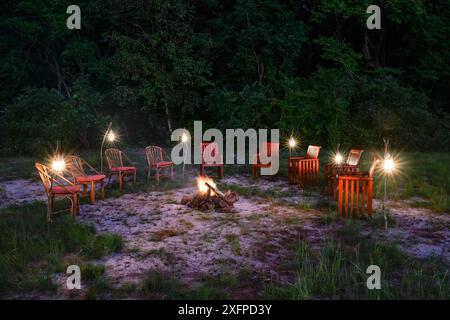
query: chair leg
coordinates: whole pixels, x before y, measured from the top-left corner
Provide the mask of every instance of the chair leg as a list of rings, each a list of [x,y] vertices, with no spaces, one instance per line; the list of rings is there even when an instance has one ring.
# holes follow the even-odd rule
[[[83,196],[86,200],[87,194],[87,184],[83,184]]]
[[[173,173],[174,171],[173,164],[170,168],[170,176],[172,180],[173,178]]]
[[[223,166],[219,166],[218,168],[219,168],[218,172],[219,170],[219,178],[222,179],[223,175]]]
[[[119,191],[122,192],[122,186],[123,180],[122,182],[123,177],[122,172],[119,172]]]
[[[147,181],[149,181],[151,173],[151,168],[149,165],[148,170]]]
[[[136,184],[137,172],[137,170],[134,170],[134,184]]]
[[[112,175],[112,173],[110,173],[109,176],[107,184],[107,186],[109,186]]]
[[[94,204],[95,200],[95,183],[96,182],[92,181],[91,184],[90,196],[91,204]]]
[[[104,180],[101,180],[101,192],[102,200],[106,199],[105,198],[104,182]]]
[[[159,180],[160,176],[159,168],[156,168],[157,172],[156,173],[156,179],[158,184],[159,184]]]

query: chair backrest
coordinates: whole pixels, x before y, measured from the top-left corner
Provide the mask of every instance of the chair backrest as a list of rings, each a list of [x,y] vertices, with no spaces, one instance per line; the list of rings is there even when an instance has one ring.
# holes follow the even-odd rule
[[[351,149],[348,156],[346,164],[348,165],[357,166],[359,163],[363,150],[361,149]]]
[[[119,167],[123,167],[122,151],[118,149],[110,148],[105,150],[105,155],[107,159],[109,169],[111,170],[113,168]]]
[[[375,157],[373,161],[372,165],[369,172],[369,177],[372,178],[373,178],[374,173],[377,166],[380,162],[380,159],[379,159]]]
[[[322,146],[319,146],[309,145],[306,155],[306,158],[309,159],[316,159],[318,158],[321,147]]]
[[[48,167],[40,163],[36,162],[35,164],[35,168],[36,168],[40,177],[42,183],[45,189],[47,194],[51,193],[50,192],[52,178],[50,172],[51,169]]]
[[[202,165],[203,163],[210,164],[220,164],[222,161],[221,156],[219,152],[218,145],[216,142],[202,142],[201,145],[202,155],[201,153]]]
[[[265,155],[269,157],[271,157],[273,153],[278,153],[279,149],[279,143],[270,142],[266,142],[261,145],[261,150],[260,154]]]
[[[67,170],[69,170],[73,177],[85,176],[86,175],[84,169],[84,160],[81,158],[77,156],[73,155],[70,155],[65,157],[65,161]]]
[[[149,166],[151,166],[153,164],[164,161],[165,156],[165,152],[161,147],[155,146],[149,146],[145,148],[145,152],[146,156]]]

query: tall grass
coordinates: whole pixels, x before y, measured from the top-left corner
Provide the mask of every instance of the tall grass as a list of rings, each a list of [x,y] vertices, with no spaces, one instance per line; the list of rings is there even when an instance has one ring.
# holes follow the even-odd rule
[[[81,259],[94,259],[121,249],[123,243],[121,237],[113,234],[103,235],[97,235],[92,227],[74,222],[68,215],[55,218],[53,223],[47,223],[45,216],[46,206],[41,203],[32,203],[26,205],[7,208],[0,210],[0,296],[11,292],[32,291],[52,291],[56,289],[51,280],[52,273],[66,271],[63,259],[68,254],[76,255]]]
[[[322,250],[313,250],[306,241],[300,241],[293,247],[293,259],[289,267],[295,275],[294,279],[288,284],[272,283],[266,287],[266,298],[273,299],[448,299],[450,295],[450,284],[445,264],[438,260],[419,261],[408,257],[395,246],[382,245],[366,239],[349,247],[340,242],[329,240]],[[378,265],[381,269],[382,282],[380,290],[369,290],[366,285],[367,278],[366,269],[371,264]]]

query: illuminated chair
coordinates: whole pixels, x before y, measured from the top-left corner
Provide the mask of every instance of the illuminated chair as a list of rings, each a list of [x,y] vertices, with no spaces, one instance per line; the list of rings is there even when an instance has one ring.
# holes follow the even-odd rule
[[[373,176],[376,168],[380,161],[380,160],[375,157],[369,172],[350,172],[337,176],[338,212],[340,216],[348,216],[353,217],[353,215],[358,215],[366,213],[370,216],[372,215],[373,180]]]
[[[81,190],[81,188],[59,174],[54,172],[48,167],[40,163],[36,162],[35,167],[37,170],[41,180],[46,192],[48,201],[47,204],[47,221],[51,222],[51,216],[57,213],[66,211],[70,211],[74,220],[79,212],[79,193]],[[55,198],[65,198],[71,200],[71,207],[67,209],[57,210],[59,211],[53,211],[54,207],[54,202]]]
[[[73,178],[75,183],[83,186],[83,196],[86,197],[88,185],[90,185],[90,199],[91,203],[95,203],[95,184],[100,184],[100,188],[102,197],[104,200],[104,183],[105,175],[101,174],[86,161],[78,156],[72,155],[65,157],[66,167],[70,172]],[[91,174],[86,174],[85,168],[87,168]]]
[[[319,170],[319,159],[318,159],[321,147],[322,146],[318,146],[310,145],[307,150],[306,157],[288,157],[288,183],[297,183],[302,185],[307,184],[313,184],[317,183]]]
[[[279,150],[279,143],[267,142],[266,142],[261,145],[261,149],[260,152],[255,155],[254,163],[252,166],[252,173],[253,177],[257,177],[260,173],[260,169],[263,168],[269,168],[273,165],[270,163],[264,164],[260,162],[261,156],[262,155],[264,155],[269,158],[274,154],[278,154]]]
[[[359,164],[363,151],[362,149],[351,149],[345,163],[330,163],[325,166],[324,175],[324,180],[325,192],[329,193],[334,198],[336,198],[337,181],[336,177],[339,175],[354,173],[359,171]]]
[[[223,160],[222,156],[219,152],[218,148],[218,144],[215,142],[201,142],[201,148],[202,152],[201,154],[200,175],[204,177],[204,172],[206,167],[218,167],[218,177],[221,178],[223,177]]]
[[[165,176],[164,171],[165,167],[170,169],[170,177],[173,178],[173,168],[174,164],[168,157],[165,151],[161,148],[157,146],[149,146],[145,148],[146,157],[148,162],[148,174],[147,179],[150,179],[152,167],[156,169],[156,179],[159,183],[160,175],[160,169],[163,169],[161,176]]]
[[[105,156],[106,156],[110,173],[109,172],[108,186],[112,175],[117,174],[119,179],[119,190],[122,191],[123,179],[124,175],[130,174],[134,176],[134,183],[136,183],[136,168],[133,162],[120,150],[111,148],[105,150]],[[124,161],[122,160],[126,160],[129,166],[124,166]]]

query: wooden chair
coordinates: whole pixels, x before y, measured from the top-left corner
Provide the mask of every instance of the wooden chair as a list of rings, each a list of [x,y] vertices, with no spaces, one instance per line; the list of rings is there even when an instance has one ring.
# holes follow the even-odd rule
[[[200,175],[204,177],[204,172],[206,167],[218,167],[218,178],[223,178],[223,160],[222,156],[219,152],[218,148],[218,144],[215,142],[202,142],[201,145],[202,155],[201,153]]]
[[[165,151],[161,148],[157,146],[149,146],[145,148],[146,157],[148,162],[148,174],[147,179],[149,179],[151,175],[151,171],[153,167],[156,169],[156,179],[159,184],[160,176],[160,169],[162,169],[162,176],[164,176],[164,168],[170,168],[170,178],[173,178],[173,168],[174,164],[168,157]]]
[[[342,164],[338,164],[330,163],[325,166],[324,175],[324,180],[325,192],[336,198],[337,182],[336,177],[340,175],[350,174],[359,171],[359,164],[363,150],[361,149],[351,149],[347,158],[346,162]]]
[[[321,148],[321,146],[310,145],[307,150],[306,157],[288,157],[288,182],[292,184],[293,183],[297,183],[302,185],[307,184],[316,184],[318,179],[319,167],[319,159],[318,159]]]
[[[120,150],[111,148],[105,150],[105,154],[107,161],[110,173],[109,172],[108,186],[112,175],[117,174],[119,179],[119,190],[122,191],[123,177],[127,174],[132,174],[134,177],[134,183],[136,183],[136,168],[129,158]],[[124,161],[122,160],[126,160],[129,166],[124,166]]]
[[[95,202],[95,184],[99,182],[102,198],[104,200],[104,183],[105,175],[101,174],[86,161],[79,157],[74,155],[70,155],[65,158],[66,166],[70,172],[72,176],[75,183],[83,186],[83,195],[86,199],[88,185],[90,185],[90,200],[92,204]],[[91,174],[86,174],[85,167],[88,169]]]
[[[278,153],[279,151],[279,143],[266,142],[261,145],[261,149],[260,152],[253,156],[255,157],[254,163],[252,166],[252,173],[253,177],[256,177],[260,175],[260,169],[263,168],[269,168],[273,165],[271,163],[265,164],[261,163],[260,160],[261,155],[265,155],[267,157],[271,157],[273,153],[274,154]]]
[[[80,187],[74,184],[70,181],[59,174],[55,173],[47,166],[40,163],[36,162],[35,167],[37,170],[41,180],[46,192],[48,200],[47,209],[47,221],[50,222],[52,214],[56,214],[60,212],[70,211],[74,220],[79,212],[79,197]],[[71,202],[71,207],[67,209],[57,210],[59,211],[53,211],[55,198],[68,198]]]
[[[351,216],[366,213],[370,216],[372,215],[373,180],[373,176],[376,168],[380,160],[375,158],[369,171],[367,172],[350,172],[344,175],[338,176],[338,185],[337,189],[338,197],[338,212],[340,216]]]

